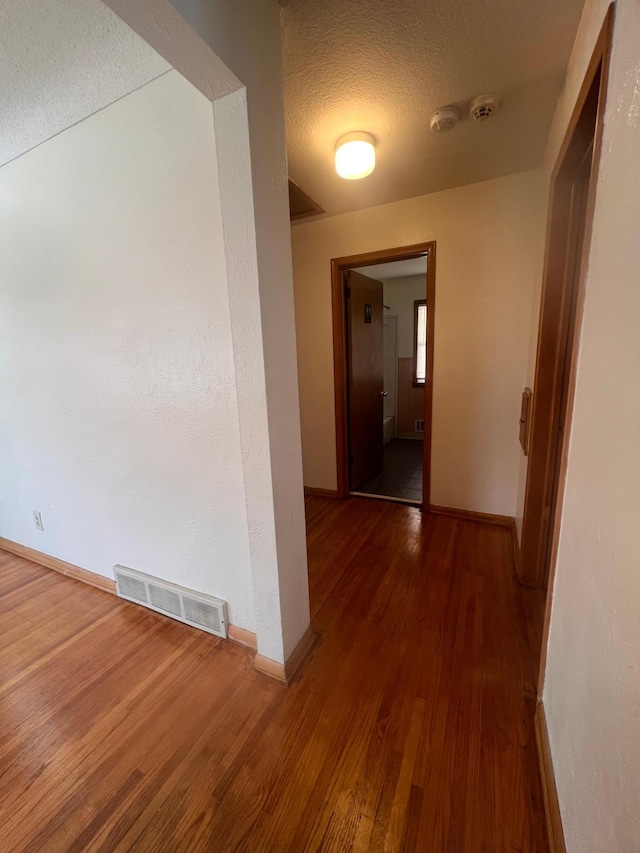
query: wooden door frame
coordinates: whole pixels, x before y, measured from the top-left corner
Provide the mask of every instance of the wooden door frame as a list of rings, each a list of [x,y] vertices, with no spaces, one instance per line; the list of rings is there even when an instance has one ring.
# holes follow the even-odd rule
[[[532,418],[531,447],[528,466],[520,557],[520,580],[528,585],[547,588],[547,593],[538,684],[538,698],[542,696],[553,593],[575,392],[577,358],[584,305],[586,272],[589,258],[607,92],[615,3],[609,6],[597,40],[552,173],[537,349]],[[581,254],[578,260],[578,276],[574,286],[567,273],[565,261],[556,250],[553,237],[559,209],[562,216],[563,170],[569,163],[581,131],[581,119],[599,74],[590,177]],[[558,374],[561,355],[558,349],[567,296],[573,286],[577,287],[572,339],[567,362],[567,391],[562,413],[558,411],[559,399]],[[553,291],[559,283],[563,293],[561,311],[553,304]],[[561,421],[565,425],[558,454],[553,449],[557,440],[557,426]],[[546,508],[553,493],[557,464],[557,489],[551,518]],[[553,369],[549,369],[550,358]]]
[[[436,241],[431,241],[418,244],[332,259],[331,265],[333,330],[334,364],[334,386],[336,437],[337,498],[347,498],[349,494],[348,423],[347,326],[345,290],[345,273],[350,269],[381,263],[427,257],[426,291],[427,309],[427,366],[425,384],[423,467],[423,507],[430,507],[430,489],[433,376],[436,256]]]

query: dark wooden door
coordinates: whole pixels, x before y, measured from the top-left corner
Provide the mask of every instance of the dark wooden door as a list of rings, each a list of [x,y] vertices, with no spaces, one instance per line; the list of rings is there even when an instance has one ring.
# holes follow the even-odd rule
[[[383,471],[383,384],[384,371],[383,352],[383,284],[352,270],[347,273],[348,372],[350,487],[354,491]]]
[[[580,281],[589,181],[580,173],[566,176],[556,184],[552,221],[551,238],[557,245],[557,257],[551,258],[555,265],[556,276],[548,280],[543,296],[544,304],[540,324],[532,432],[532,449],[528,468],[521,547],[521,566],[524,582],[546,587],[550,566],[552,544],[562,468],[562,451],[569,414],[568,401],[572,357],[576,332],[576,312]]]
[[[530,450],[524,508],[519,567],[520,580],[529,585],[546,587],[552,567],[562,504],[573,395],[573,388],[586,263],[588,255],[602,124],[602,98],[606,88],[600,63],[584,95],[552,177],[550,213],[541,304],[532,416]]]
[[[568,257],[569,273],[566,316],[566,322],[561,329],[559,339],[559,398],[557,422],[553,441],[551,465],[551,493],[548,514],[549,519],[545,531],[543,584],[546,589],[549,576],[554,526],[557,512],[562,464],[562,451],[569,414],[569,397],[571,374],[571,360],[575,345],[577,300],[580,287],[581,256],[583,251],[589,187],[589,162],[586,157],[592,153],[590,148],[584,160],[582,171],[571,185],[571,195],[568,242],[573,251],[573,256]]]

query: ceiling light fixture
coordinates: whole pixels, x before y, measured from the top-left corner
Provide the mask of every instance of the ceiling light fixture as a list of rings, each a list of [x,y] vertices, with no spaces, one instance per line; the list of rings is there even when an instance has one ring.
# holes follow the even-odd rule
[[[372,173],[375,167],[375,140],[370,134],[362,132],[353,132],[343,136],[336,142],[335,163],[337,174],[345,179],[354,180],[363,178]]]

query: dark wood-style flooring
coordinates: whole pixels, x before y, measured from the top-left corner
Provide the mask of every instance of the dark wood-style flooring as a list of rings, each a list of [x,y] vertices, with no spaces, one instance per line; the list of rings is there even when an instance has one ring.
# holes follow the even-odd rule
[[[527,627],[526,614],[535,610],[534,594],[514,582],[509,530],[478,522],[423,515],[415,508],[359,498],[340,502],[313,497],[307,502],[313,623],[322,638],[292,686],[287,689],[253,670],[251,653],[0,551],[0,756],[1,850],[25,853],[251,851],[418,851],[422,853],[544,853],[547,849],[533,725],[534,698],[533,657],[537,627]]]

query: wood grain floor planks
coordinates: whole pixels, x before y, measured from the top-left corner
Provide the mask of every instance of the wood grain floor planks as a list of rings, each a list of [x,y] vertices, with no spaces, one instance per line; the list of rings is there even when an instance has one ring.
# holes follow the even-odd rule
[[[538,594],[515,583],[510,531],[499,526],[442,516],[424,516],[415,508],[364,499],[341,501],[308,496],[307,509],[312,618],[321,639],[289,689],[252,670],[252,651],[194,630],[0,551],[0,800],[3,853],[241,851],[416,851],[420,853],[547,853],[534,727]]]

